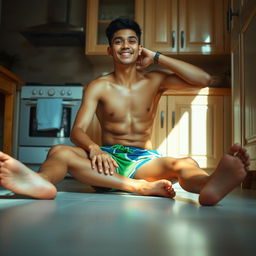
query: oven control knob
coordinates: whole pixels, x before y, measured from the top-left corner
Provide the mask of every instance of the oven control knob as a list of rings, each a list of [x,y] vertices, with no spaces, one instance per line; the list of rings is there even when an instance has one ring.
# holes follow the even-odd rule
[[[32,95],[36,95],[37,94],[37,90],[35,89],[32,90]]]
[[[43,89],[39,90],[39,95],[43,95],[43,90],[41,90]]]
[[[70,97],[72,95],[72,91],[70,90],[68,90],[67,93]]]
[[[64,89],[60,91],[60,95],[63,96],[65,95],[65,90]]]
[[[49,89],[48,92],[49,97],[50,96],[54,96],[55,94],[55,90],[53,89]]]

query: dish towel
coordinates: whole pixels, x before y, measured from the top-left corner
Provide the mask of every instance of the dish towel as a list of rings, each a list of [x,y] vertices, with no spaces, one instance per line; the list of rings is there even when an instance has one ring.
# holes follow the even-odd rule
[[[37,104],[36,116],[37,120],[37,131],[44,130],[60,129],[61,125],[62,117],[62,99],[58,99],[54,98],[56,99],[38,99]]]

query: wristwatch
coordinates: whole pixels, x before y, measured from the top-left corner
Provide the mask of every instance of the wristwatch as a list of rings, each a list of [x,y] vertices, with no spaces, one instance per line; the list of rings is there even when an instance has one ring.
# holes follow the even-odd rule
[[[159,57],[161,53],[157,51],[154,57],[154,64],[158,64]]]

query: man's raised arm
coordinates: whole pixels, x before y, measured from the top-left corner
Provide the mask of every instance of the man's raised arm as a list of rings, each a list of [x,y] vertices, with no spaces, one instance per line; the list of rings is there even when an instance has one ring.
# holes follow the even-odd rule
[[[166,56],[158,52],[155,52],[145,48],[143,48],[141,56],[137,66],[139,68],[144,68],[154,63],[155,63],[161,66],[174,73],[180,78],[186,82],[191,85],[195,85],[197,87],[205,87],[209,85],[211,81],[211,76],[200,68],[186,62]]]

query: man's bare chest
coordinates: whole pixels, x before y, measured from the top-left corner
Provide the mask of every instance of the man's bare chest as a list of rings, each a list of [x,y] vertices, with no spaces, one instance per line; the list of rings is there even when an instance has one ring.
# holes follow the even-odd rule
[[[146,118],[151,115],[154,111],[159,97],[156,91],[151,88],[145,88],[126,89],[120,88],[122,89],[116,89],[110,90],[104,94],[102,98],[98,107],[98,111],[102,113],[104,119],[119,120],[125,119],[128,117],[137,119]]]

